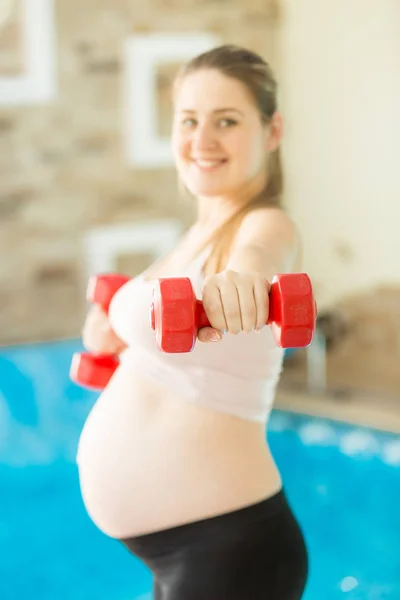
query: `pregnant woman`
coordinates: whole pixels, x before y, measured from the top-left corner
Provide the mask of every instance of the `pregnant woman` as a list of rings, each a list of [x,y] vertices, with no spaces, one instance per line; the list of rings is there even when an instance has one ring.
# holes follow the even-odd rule
[[[269,313],[269,293],[274,275],[299,271],[301,252],[298,231],[281,206],[282,182],[279,155],[283,121],[277,107],[277,85],[268,63],[247,49],[226,44],[197,56],[181,69],[175,81],[172,144],[179,179],[196,201],[197,218],[175,249],[139,276],[127,282],[114,295],[107,314],[98,306],[91,307],[83,328],[83,343],[92,353],[121,353],[121,364],[98,399],[82,431],[77,455],[82,493],[89,515],[103,532],[121,542],[150,568],[154,576],[154,598],[158,600],[301,600],[308,576],[308,557],[304,537],[286,496],[282,480],[264,434],[283,364],[283,349],[276,344],[271,327],[265,326]],[[188,276],[198,297],[202,300],[210,325],[200,329],[193,352],[172,354],[159,352],[148,317],[155,282],[158,278]]]

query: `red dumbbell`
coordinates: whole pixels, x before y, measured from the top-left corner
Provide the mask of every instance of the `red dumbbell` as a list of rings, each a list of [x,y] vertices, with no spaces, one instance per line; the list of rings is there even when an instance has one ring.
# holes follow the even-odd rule
[[[156,333],[156,340],[160,350],[169,353],[179,353],[190,352],[194,347],[198,329],[210,325],[201,301],[197,300],[189,278],[162,278],[157,281],[154,291],[150,312],[151,327]],[[302,273],[278,274],[272,280],[269,298],[269,315],[267,324],[272,326],[273,335],[278,346],[285,348],[305,347],[311,344],[315,329],[317,309],[313,295],[311,282],[308,276]]]
[[[70,369],[70,376],[72,380],[80,385],[93,389],[104,389],[115,371],[119,365],[119,358],[115,355],[94,355],[90,353],[75,353],[73,356]],[[106,274],[93,276],[89,280],[86,296],[87,300],[91,303],[100,305],[107,314],[110,303],[113,296],[130,278],[125,276],[114,274]]]

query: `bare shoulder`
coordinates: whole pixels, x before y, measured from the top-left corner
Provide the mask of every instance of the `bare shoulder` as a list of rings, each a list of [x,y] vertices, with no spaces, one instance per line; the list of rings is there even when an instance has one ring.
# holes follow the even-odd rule
[[[299,231],[296,225],[289,215],[282,209],[278,207],[266,207],[251,211],[245,216],[238,230],[235,242],[240,245],[247,244],[264,246],[265,245],[270,246],[271,242],[278,240],[283,244],[288,244],[290,247],[300,245],[300,236]]]
[[[299,231],[292,219],[280,208],[262,208],[252,211],[245,216],[235,236],[228,262],[228,268],[240,271],[256,271],[262,273],[268,280],[276,273],[299,271],[302,263],[302,252]]]

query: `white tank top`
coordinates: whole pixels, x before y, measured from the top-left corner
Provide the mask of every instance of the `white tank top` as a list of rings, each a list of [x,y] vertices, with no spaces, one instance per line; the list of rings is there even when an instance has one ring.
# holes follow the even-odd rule
[[[258,333],[226,334],[220,342],[203,343],[196,340],[194,349],[188,353],[163,353],[158,348],[154,332],[150,325],[150,309],[155,281],[148,281],[143,273],[127,282],[114,296],[109,308],[109,315],[111,326],[115,332],[129,347],[121,357],[121,369],[125,366],[136,369],[142,377],[153,380],[178,396],[214,410],[230,414],[247,420],[265,423],[272,407],[283,364],[284,350],[276,345],[270,327],[266,326]],[[201,300],[204,280],[203,270],[206,254],[202,252],[197,258],[180,271],[164,273],[162,277],[190,277],[197,298]]]

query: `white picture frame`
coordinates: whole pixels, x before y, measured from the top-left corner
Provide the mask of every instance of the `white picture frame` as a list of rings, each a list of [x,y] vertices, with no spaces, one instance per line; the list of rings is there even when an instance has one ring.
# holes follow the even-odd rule
[[[183,225],[179,220],[164,218],[160,219],[141,219],[131,223],[118,224],[99,227],[89,230],[84,237],[83,245],[85,278],[98,273],[109,273],[117,271],[118,256],[125,253],[144,253],[152,255],[155,260],[168,253],[175,247],[183,232]]]
[[[13,4],[13,0],[3,0],[0,4],[0,28],[7,24],[8,21],[12,12]]]
[[[123,125],[124,152],[129,166],[146,169],[169,167],[173,164],[173,160],[169,137],[158,136],[157,130],[156,81],[157,65],[175,62],[183,62],[221,43],[216,36],[206,33],[156,33],[145,35],[135,35],[127,39],[124,48],[124,96]]]
[[[54,15],[54,0],[23,0],[22,22],[23,36],[23,51],[25,68],[23,73],[11,76],[0,76],[0,106],[20,106],[47,103],[55,99],[56,93],[56,63]]]

